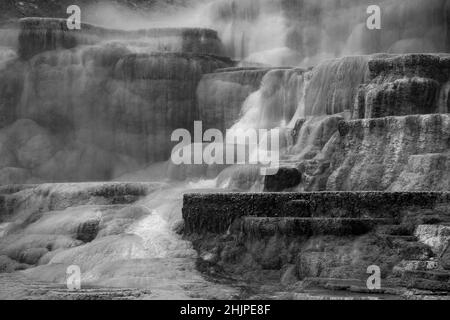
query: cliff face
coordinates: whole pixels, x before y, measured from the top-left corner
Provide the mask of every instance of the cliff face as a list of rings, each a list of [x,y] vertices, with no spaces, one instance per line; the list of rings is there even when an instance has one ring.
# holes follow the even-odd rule
[[[270,293],[281,291],[286,292],[286,296],[295,298],[298,291],[304,292],[306,297],[309,289],[347,290],[354,293],[367,294],[367,267],[375,265],[380,268],[383,286],[377,293],[402,296],[410,289],[422,289],[432,291],[450,291],[447,255],[448,248],[444,244],[448,239],[447,233],[449,192],[328,192],[294,193],[284,192],[280,193],[235,193],[206,195],[198,194],[187,194],[184,198],[183,214],[185,221],[185,237],[193,241],[195,247],[200,253],[199,265],[206,273],[224,272],[233,278],[252,283],[261,281]],[[274,280],[267,284],[267,277]]]
[[[387,116],[398,116],[415,114],[446,113],[450,112],[449,106],[450,56],[444,55],[437,55],[375,56],[368,63],[369,81],[359,90],[354,118],[377,118]]]
[[[222,45],[217,32],[207,29],[185,28],[170,28],[130,31],[112,30],[84,24],[81,31],[68,31],[63,20],[54,19],[28,18],[16,23],[3,24],[0,40],[0,139],[2,151],[0,175],[5,183],[43,181],[110,179],[128,171],[133,171],[153,162],[167,160],[173,146],[169,140],[173,130],[180,128],[191,129],[194,120],[202,120],[204,129],[282,129],[282,160],[288,168],[295,167],[304,176],[298,190],[398,190],[403,183],[411,190],[446,190],[448,185],[446,172],[448,148],[446,115],[449,111],[450,69],[448,54],[389,54],[365,55],[326,60],[307,70],[289,67],[248,67],[230,68],[236,63],[222,56],[229,52],[228,42]],[[286,1],[280,6],[263,2],[245,1],[233,8],[232,1],[218,1],[207,9],[217,14],[219,34],[224,36],[221,27],[234,19],[235,34],[239,34],[239,26],[256,23],[262,16],[293,5]],[[246,170],[231,170],[241,178]],[[438,7],[445,4],[437,1],[432,4]],[[313,9],[300,0],[306,10]],[[249,180],[255,181],[252,168]],[[427,137],[422,143],[413,139]],[[443,26],[439,19],[436,28]]]
[[[371,56],[358,56],[328,60],[309,70],[289,68],[268,71],[262,78],[253,77],[254,83],[243,91],[241,87],[221,84],[231,78],[231,74],[214,73],[203,77],[198,91],[200,118],[207,119],[208,124],[223,127],[235,120],[236,122],[231,129],[269,129],[278,128],[288,135],[282,143],[282,164],[289,168],[296,167],[304,175],[298,190],[314,191],[321,190],[402,190],[402,186],[408,190],[448,190],[447,158],[449,149],[448,123],[449,89],[450,70],[448,54],[414,54],[398,55],[378,54]],[[238,183],[246,169],[242,168],[222,173],[221,178],[227,176]],[[244,78],[256,71],[239,72],[232,75],[239,75],[241,83],[245,83]],[[248,181],[256,181],[255,176],[249,172]],[[239,102],[241,106],[241,114],[237,113]],[[234,172],[240,172],[237,178]]]
[[[377,293],[403,295],[408,289],[450,292],[448,258],[448,219],[450,180],[450,115],[448,107],[448,83],[450,76],[447,54],[416,54],[394,55],[378,54],[325,61],[312,69],[301,73],[301,86],[288,86],[282,81],[268,81],[270,72],[264,77],[258,90],[251,94],[244,105],[243,115],[236,125],[249,128],[280,128],[290,133],[292,138],[283,151],[280,171],[274,177],[266,177],[260,190],[272,192],[243,193],[187,194],[184,198],[183,215],[185,222],[184,233],[200,254],[199,266],[206,272],[222,272],[237,279],[253,283],[258,279],[266,285],[268,276],[275,282],[268,292],[284,291],[288,297],[307,297],[292,292],[321,288],[367,293],[367,266],[376,264],[381,270],[383,286]],[[261,179],[256,167],[231,167],[222,172],[218,181],[227,181],[230,189],[252,191]],[[296,104],[281,97],[296,96],[297,110],[289,124],[283,123],[289,107]],[[250,100],[252,96],[262,96],[271,91],[270,98]],[[295,95],[277,95],[293,91]],[[283,70],[284,74],[291,74],[292,70]],[[404,287],[399,291],[389,287]]]
[[[173,130],[180,128],[191,128],[196,117],[196,89],[202,75],[233,64],[229,59],[216,56],[221,50],[220,41],[214,31],[197,29],[167,29],[126,32],[104,29],[87,25],[80,31],[67,31],[61,20],[41,19],[26,19],[21,21],[18,43],[19,58],[12,58],[5,62],[1,77],[0,122],[1,149],[5,151],[0,172],[2,183],[20,183],[38,181],[61,181],[108,180],[124,172],[131,171],[155,161],[163,161],[169,157],[172,147],[170,137]]]
[[[360,87],[354,103],[355,107],[353,117],[363,119],[342,122],[339,129],[340,136],[335,145],[335,153],[332,157],[332,173],[327,184],[328,190],[449,190],[448,162],[448,153],[450,149],[449,131],[448,84],[450,76],[448,55],[407,55],[393,56],[376,55],[368,61],[368,79]]]
[[[374,119],[355,120],[341,123],[339,130],[341,140],[333,156],[333,172],[328,180],[327,189],[332,190],[448,190],[450,182],[448,172],[448,159],[450,147],[450,116],[446,114],[434,114],[432,115],[417,115],[402,117],[390,117]]]

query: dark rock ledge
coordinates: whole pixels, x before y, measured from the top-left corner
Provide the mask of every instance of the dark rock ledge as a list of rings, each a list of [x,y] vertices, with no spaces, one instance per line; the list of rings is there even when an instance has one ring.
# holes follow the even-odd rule
[[[394,296],[406,299],[414,299],[420,297],[447,297],[450,290],[449,250],[450,232],[450,192],[321,192],[317,193],[271,193],[191,194],[185,195],[183,213],[185,223],[184,236],[192,241],[200,257],[198,264],[200,269],[209,274],[226,276],[246,282],[255,287],[255,291],[284,292],[290,297],[301,297],[312,290],[329,290],[346,291],[350,294],[382,295],[386,299]],[[368,278],[367,268],[374,265],[381,269],[382,289],[370,291],[365,284]]]
[[[316,217],[357,218],[390,218],[399,220],[401,210],[409,208],[422,208],[431,209],[441,203],[450,203],[450,192],[313,192],[311,193],[229,193],[207,194],[187,194],[184,198],[183,213],[186,234],[222,233],[227,231],[235,219],[245,216],[260,217]]]

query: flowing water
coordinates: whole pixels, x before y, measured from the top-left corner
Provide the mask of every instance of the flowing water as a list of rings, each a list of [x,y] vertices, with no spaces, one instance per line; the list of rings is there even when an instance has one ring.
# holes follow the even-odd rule
[[[261,81],[238,92],[243,95],[239,119],[230,127],[230,133],[252,129],[279,129],[282,158],[288,162],[320,157],[326,144],[334,139],[338,122],[352,109],[359,85],[367,78],[368,58],[354,54],[444,51],[449,50],[448,32],[449,0],[393,0],[375,1],[384,7],[383,32],[370,32],[365,28],[366,6],[374,1],[253,0],[217,0],[213,1],[193,1],[189,8],[155,16],[153,21],[133,19],[112,9],[105,11],[110,19],[98,15],[103,6],[88,13],[87,22],[122,29],[157,27],[208,27],[217,30],[223,47],[211,31],[198,29],[162,29],[99,40],[96,33],[81,36],[79,47],[42,52],[26,62],[17,59],[17,30],[3,30],[0,39],[0,71],[7,69],[1,76],[2,111],[1,128],[2,166],[22,170],[25,182],[105,180],[118,178],[136,181],[166,178],[165,165],[144,175],[142,170],[150,163],[167,160],[172,146],[168,139],[174,129],[190,125],[196,117],[198,95],[207,94],[222,99],[218,87],[210,88],[206,81],[198,91],[197,85],[203,74],[228,66],[229,62],[214,56],[227,55],[245,64],[277,68],[266,72]],[[75,264],[81,266],[83,283],[96,286],[150,288],[153,298],[229,298],[237,293],[237,289],[206,280],[196,269],[197,254],[191,244],[175,232],[182,223],[181,210],[183,193],[192,192],[209,192],[230,189],[261,191],[263,187],[258,169],[251,166],[233,166],[226,169],[214,180],[171,182],[124,211],[105,211],[101,208],[81,207],[46,214],[14,234],[5,232],[7,225],[0,225],[1,249],[11,255],[26,256],[34,248],[31,243],[50,243],[58,249],[42,256],[37,267],[23,272],[35,280],[64,283],[66,266]],[[73,227],[93,219],[100,219],[104,225],[100,236],[90,243],[80,243],[69,237]],[[217,86],[227,86],[227,95],[235,95],[234,87],[221,80]],[[303,124],[294,141],[291,134],[300,120]],[[448,104],[448,92],[441,97],[442,109]],[[17,153],[10,152],[13,144],[20,147]],[[45,38],[43,30],[34,37]],[[335,59],[348,53],[353,57]],[[205,58],[202,53],[214,54]],[[316,64],[314,69],[304,69]]]
[[[48,241],[49,234],[60,234],[61,239],[65,232],[81,222],[96,219],[101,219],[101,230],[94,241],[82,245],[73,243],[66,246],[60,241],[58,245],[54,241],[53,245],[62,247],[47,257],[49,263],[40,262],[40,266],[22,272],[28,278],[39,283],[57,283],[65,285],[67,267],[73,265],[79,266],[81,271],[82,288],[132,288],[151,291],[142,298],[149,299],[201,299],[214,298],[229,299],[239,294],[239,290],[228,285],[206,279],[195,267],[198,256],[191,243],[183,239],[176,231],[182,222],[181,211],[183,194],[187,192],[210,192],[214,190],[215,180],[194,182],[165,185],[130,207],[117,210],[113,208],[106,212],[100,207],[84,207],[72,208],[59,212],[52,212],[28,226],[24,231],[35,243]],[[22,237],[15,243],[9,245],[10,250],[24,248],[28,240]]]

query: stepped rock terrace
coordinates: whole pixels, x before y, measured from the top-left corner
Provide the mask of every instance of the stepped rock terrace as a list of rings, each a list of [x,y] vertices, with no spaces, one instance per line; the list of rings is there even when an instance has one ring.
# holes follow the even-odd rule
[[[66,19],[44,18],[23,18],[18,21],[0,25],[0,29],[9,34],[13,30],[18,30],[19,34],[18,42],[19,48],[18,47],[19,56],[24,59],[28,59],[41,52],[58,49],[70,49],[80,45],[92,45],[101,42],[107,41],[122,40],[134,45],[139,49],[145,52],[158,51],[172,51],[208,54],[220,56],[224,56],[223,47],[216,31],[210,29],[192,28],[158,28],[127,31],[121,30],[109,29],[85,23],[81,23],[81,30],[68,30]]]
[[[81,30],[68,30],[65,19],[31,18],[0,22],[0,273],[0,297],[40,298],[45,297],[104,298],[131,297],[162,299],[213,298],[309,298],[310,290],[358,298],[449,298],[450,286],[450,65],[449,0],[383,0],[382,30],[366,29],[366,8],[373,0],[312,1],[308,0],[186,0],[199,6],[189,13],[183,6],[175,17],[156,12],[162,27],[128,31],[135,24],[125,20],[124,30],[97,26],[107,16],[81,24]],[[174,145],[170,135],[179,128],[192,134],[199,120],[205,130],[279,132],[280,169],[275,176],[262,177],[258,165],[176,164],[169,158]],[[83,290],[72,295],[64,294],[68,265],[81,268]],[[380,267],[383,287],[374,292],[366,286],[368,266]],[[160,25],[152,20],[139,25]],[[248,152],[261,152],[261,144]]]
[[[448,291],[450,287],[449,254],[448,244],[450,192],[313,192],[309,193],[258,193],[188,194],[184,196],[183,215],[185,222],[184,234],[186,239],[192,240],[201,257],[199,264],[205,273],[224,273],[234,278],[258,285],[273,287],[269,291],[285,291],[287,295],[321,289],[344,291],[362,294],[371,293],[366,286],[367,268],[374,265],[381,269],[382,288],[371,294],[402,296],[409,290],[422,290],[423,294]]]

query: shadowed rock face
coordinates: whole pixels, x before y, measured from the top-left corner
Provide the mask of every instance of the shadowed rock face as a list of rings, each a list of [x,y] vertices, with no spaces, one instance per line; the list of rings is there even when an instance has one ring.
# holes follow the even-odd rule
[[[441,253],[448,249],[441,245],[448,239],[448,229],[438,223],[445,224],[448,220],[447,212],[450,199],[448,192],[387,192],[318,192],[312,193],[238,193],[208,195],[192,194],[185,195],[183,210],[185,221],[185,236],[193,241],[195,247],[201,255],[200,263],[208,273],[220,270],[237,278],[253,282],[259,280],[266,285],[268,277],[277,281],[284,290],[306,289],[310,281],[324,281],[317,287],[348,289],[350,278],[353,290],[366,290],[367,266],[375,264],[382,270],[383,291],[392,286],[448,291],[448,273],[439,268],[447,266],[447,257],[438,255],[434,249],[439,248]],[[337,281],[337,286],[324,285],[332,281]],[[430,283],[423,283],[421,279],[434,280]],[[295,283],[300,287],[289,287]]]
[[[330,192],[296,193],[286,192],[282,193],[226,193],[204,194],[188,194],[184,195],[183,216],[185,220],[185,235],[196,234],[205,235],[209,233],[218,234],[226,232],[235,221],[243,217],[260,217],[277,218],[281,217],[312,218],[326,217],[331,218],[366,218],[398,220],[402,218],[398,212],[405,208],[412,207],[424,209],[432,209],[441,204],[446,205],[450,202],[450,194],[446,192],[397,192],[393,193],[377,192]]]
[[[275,175],[267,176],[265,178],[265,191],[270,192],[280,192],[288,189],[293,188],[299,185],[302,179],[301,173],[295,168],[280,168]]]

